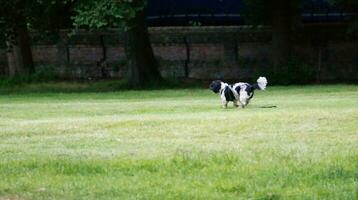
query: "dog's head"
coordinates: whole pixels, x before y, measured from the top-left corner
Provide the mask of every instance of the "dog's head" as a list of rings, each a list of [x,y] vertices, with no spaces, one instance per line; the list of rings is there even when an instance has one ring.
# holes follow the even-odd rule
[[[222,82],[219,80],[215,80],[214,82],[213,80],[209,87],[209,89],[213,91],[215,93],[219,93],[219,90],[220,92]]]

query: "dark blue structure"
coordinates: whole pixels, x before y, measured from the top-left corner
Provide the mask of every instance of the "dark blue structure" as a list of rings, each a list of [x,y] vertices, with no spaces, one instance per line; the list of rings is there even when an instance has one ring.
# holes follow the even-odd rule
[[[245,20],[240,14],[244,9],[245,5],[243,0],[149,0],[147,11],[147,21],[149,26],[179,26],[192,25],[199,22],[202,25],[245,25]],[[304,0],[302,11],[302,18],[303,22],[339,22],[347,20],[351,14],[343,11],[331,5],[325,0]]]

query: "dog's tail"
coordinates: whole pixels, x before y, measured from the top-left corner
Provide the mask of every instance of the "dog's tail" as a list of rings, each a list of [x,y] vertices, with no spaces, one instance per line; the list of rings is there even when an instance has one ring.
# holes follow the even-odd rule
[[[265,90],[266,87],[268,82],[266,78],[267,77],[260,77],[257,79],[257,83],[253,84],[253,86],[255,89],[264,90]]]

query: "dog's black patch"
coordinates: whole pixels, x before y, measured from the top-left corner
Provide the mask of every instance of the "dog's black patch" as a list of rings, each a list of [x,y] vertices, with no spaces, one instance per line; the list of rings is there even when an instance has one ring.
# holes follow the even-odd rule
[[[245,85],[245,91],[248,95],[250,100],[253,96],[254,95],[254,91],[256,88],[249,84],[244,84],[244,86],[238,87],[235,88],[236,91],[239,95],[240,93],[241,87],[244,87]]]
[[[236,87],[235,89],[238,95],[239,94],[240,94],[241,87],[240,89],[240,87]]]
[[[235,97],[230,87],[228,86],[227,85],[224,89],[224,93],[225,95],[226,101],[234,101],[235,99]]]
[[[254,94],[254,91],[256,88],[249,84],[246,84],[246,89],[245,90],[247,93],[249,97],[250,100],[253,96]]]
[[[221,81],[220,80],[216,80],[212,82],[209,87],[214,93],[219,93],[219,92],[221,88]]]

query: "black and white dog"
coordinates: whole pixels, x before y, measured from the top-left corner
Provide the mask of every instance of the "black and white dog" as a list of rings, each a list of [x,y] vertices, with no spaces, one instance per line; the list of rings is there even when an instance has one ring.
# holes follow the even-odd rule
[[[243,109],[249,102],[253,96],[254,94],[254,90],[258,89],[261,90],[265,90],[267,83],[267,79],[264,77],[260,77],[257,79],[257,83],[253,84],[252,85],[247,83],[241,82],[236,83],[232,86],[219,80],[217,80],[213,81],[210,85],[210,89],[215,93],[219,93],[221,98],[222,102],[224,108],[228,108],[227,107],[228,102],[232,101],[235,107],[239,107],[238,103],[240,104]]]

